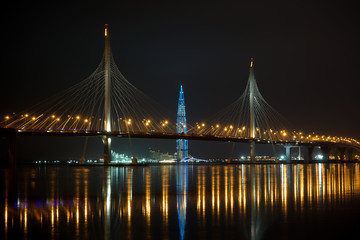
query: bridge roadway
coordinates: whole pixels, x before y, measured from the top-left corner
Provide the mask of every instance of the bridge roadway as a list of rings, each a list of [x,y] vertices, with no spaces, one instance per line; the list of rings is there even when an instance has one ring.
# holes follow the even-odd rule
[[[0,128],[0,136],[75,136],[94,136],[92,137],[101,136],[130,138],[169,139],[185,139],[190,140],[213,141],[233,142],[248,143],[255,142],[259,144],[274,144],[288,146],[313,146],[350,147],[355,149],[360,150],[360,147],[344,142],[314,141],[309,142],[303,141],[279,140],[260,139],[256,139],[244,137],[224,136],[216,135],[188,134],[183,134],[160,132],[135,132],[113,131],[109,132],[88,130],[55,130],[33,129],[29,130],[25,129],[3,128]]]

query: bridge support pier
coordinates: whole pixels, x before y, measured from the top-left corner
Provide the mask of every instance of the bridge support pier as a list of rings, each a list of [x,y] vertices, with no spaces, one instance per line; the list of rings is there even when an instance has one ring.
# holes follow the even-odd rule
[[[250,161],[251,163],[255,163],[256,159],[255,161],[255,143],[253,140],[250,144]]]
[[[342,147],[339,147],[338,150],[340,157],[340,161],[342,161],[347,160],[345,158],[346,148]]]
[[[312,146],[305,147],[306,151],[305,149],[304,156],[304,163],[310,163],[312,160],[312,156],[314,147],[313,146]]]
[[[326,145],[322,145],[320,148],[322,152],[323,156],[323,160],[328,161],[330,160],[329,156],[330,158],[331,147]]]
[[[108,165],[110,163],[111,159],[111,138],[107,136],[105,136],[103,137],[104,151],[104,165]]]
[[[291,161],[291,150],[292,146],[284,146],[286,151],[286,157],[287,163],[290,163]]]
[[[1,137],[1,141],[0,164],[1,167],[14,168],[16,165],[16,136],[3,136],[5,137]]]
[[[298,146],[298,159],[300,162],[301,158],[301,146]]]
[[[134,156],[130,159],[132,159],[132,164],[136,165],[137,164],[138,164],[137,158]]]
[[[354,149],[350,148],[348,148],[346,153],[346,157],[348,161],[352,161],[356,159],[353,159]]]

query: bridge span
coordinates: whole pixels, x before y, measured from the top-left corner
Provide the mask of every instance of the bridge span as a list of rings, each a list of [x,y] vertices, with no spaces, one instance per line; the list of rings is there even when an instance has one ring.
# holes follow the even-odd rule
[[[164,116],[151,99],[127,80],[117,67],[111,51],[109,27],[106,23],[104,31],[105,48],[103,57],[95,71],[84,80],[64,91],[42,102],[31,107],[25,111],[6,115],[0,122],[0,137],[7,147],[1,146],[3,150],[6,149],[6,157],[11,164],[15,164],[15,143],[17,137],[28,136],[72,136],[101,137],[104,145],[104,165],[108,164],[111,160],[111,138],[120,137],[126,138],[177,139],[177,152],[185,157],[188,151],[187,140],[233,142],[246,143],[250,145],[250,161],[255,163],[255,144],[270,144],[282,146],[286,149],[286,158],[289,163],[292,157],[291,150],[298,149],[299,161],[301,158],[300,150],[304,150],[304,162],[311,162],[314,148],[321,148],[325,160],[329,160],[330,156],[339,160],[352,160],[356,158],[360,159],[360,142],[352,138],[316,136],[312,134],[306,135],[301,131],[295,131],[279,113],[269,105],[260,92],[255,77],[255,70],[254,58],[250,59],[249,76],[246,87],[242,95],[234,102],[216,114],[207,122],[197,122],[188,128],[185,116],[185,105],[182,87],[180,92],[177,119],[175,124],[170,121],[168,116]]]
[[[123,138],[161,139],[182,139],[198,141],[210,141],[227,142],[255,144],[271,144],[284,147],[286,151],[286,162],[291,163],[291,150],[298,149],[304,152],[304,163],[310,163],[313,159],[313,152],[315,148],[320,148],[323,156],[323,161],[327,161],[331,160],[330,155],[336,153],[337,158],[333,156],[333,160],[349,161],[356,160],[355,155],[360,153],[360,146],[356,146],[350,143],[346,142],[314,141],[303,141],[276,139],[267,139],[243,137],[203,134],[196,134],[192,133],[188,134],[181,133],[157,132],[138,132],[114,131],[108,132],[104,131],[84,130],[61,130],[35,129],[28,130],[24,129],[4,128],[0,128],[0,136],[7,139],[8,145],[8,157],[9,165],[14,165],[16,153],[15,145],[16,137],[36,136],[49,137],[53,136],[70,137],[80,137]]]
[[[222,135],[200,134],[191,133],[187,134],[182,133],[160,132],[143,132],[133,131],[129,132],[125,131],[114,131],[108,132],[104,131],[84,130],[63,130],[33,129],[29,130],[25,129],[0,128],[0,136],[89,136],[96,137],[94,136],[130,138],[136,138],[167,139],[184,139],[189,140],[212,141],[237,142],[242,143],[249,143],[254,142],[258,144],[267,144],[290,145],[311,146],[326,145],[356,147],[351,144],[344,142],[314,141],[295,141],[279,139],[266,139],[246,137],[226,136]]]

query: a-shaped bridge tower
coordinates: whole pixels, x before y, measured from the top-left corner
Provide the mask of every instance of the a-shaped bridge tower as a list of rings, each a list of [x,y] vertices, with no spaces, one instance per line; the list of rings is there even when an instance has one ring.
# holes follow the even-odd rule
[[[105,24],[104,34],[105,38],[104,61],[104,87],[105,91],[104,98],[105,96],[104,103],[104,128],[105,132],[110,132],[112,131],[111,126],[111,81],[110,62],[111,58],[110,41],[110,36],[108,26],[109,25]],[[107,136],[103,136],[104,150],[104,164],[106,165],[110,163],[111,159],[111,138]]]

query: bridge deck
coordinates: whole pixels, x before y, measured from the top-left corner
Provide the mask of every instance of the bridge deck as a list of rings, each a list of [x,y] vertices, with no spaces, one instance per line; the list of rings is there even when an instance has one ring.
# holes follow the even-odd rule
[[[263,139],[256,139],[243,137],[225,136],[214,135],[188,134],[182,134],[162,132],[127,132],[119,131],[103,132],[88,130],[53,130],[33,129],[29,130],[25,129],[0,128],[0,136],[75,136],[93,136],[91,137],[101,136],[131,138],[138,138],[161,139],[180,139],[208,141],[213,141],[236,142],[246,143],[255,142],[261,144],[293,145],[300,146],[310,146],[333,145],[337,145],[350,146],[355,148],[360,149],[360,148],[344,142],[313,141],[309,142],[305,141],[275,140]]]

